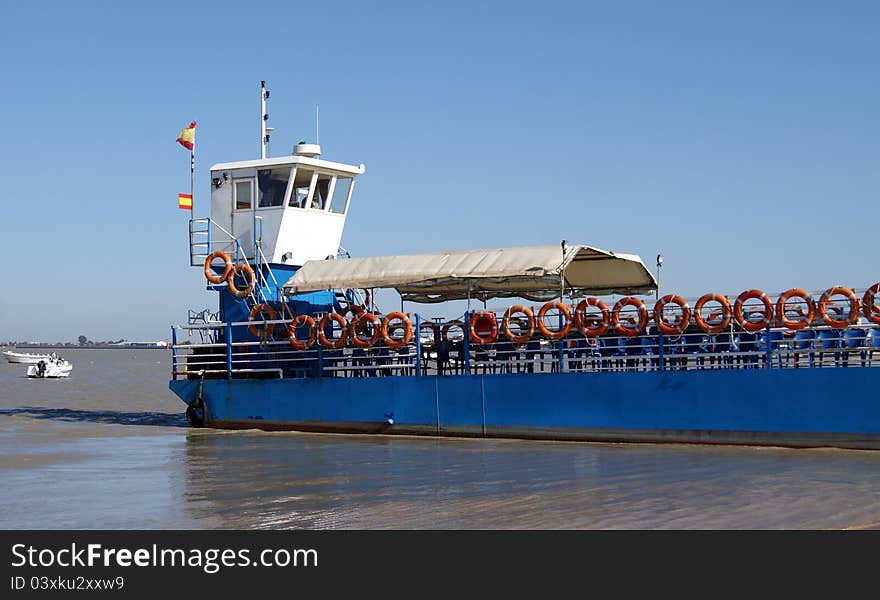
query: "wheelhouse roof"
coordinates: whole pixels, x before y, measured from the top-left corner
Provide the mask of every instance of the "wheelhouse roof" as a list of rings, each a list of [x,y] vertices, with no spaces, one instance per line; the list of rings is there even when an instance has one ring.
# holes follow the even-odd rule
[[[620,254],[583,245],[567,245],[564,254],[560,245],[494,249],[450,251],[424,254],[307,261],[283,286],[284,295],[291,295],[321,290],[356,288],[395,288],[404,300],[425,303],[434,303],[471,297],[482,300],[500,297],[519,297],[542,302],[560,295],[561,277],[564,277],[566,294],[634,294],[647,293],[656,289],[656,281],[638,255]]]
[[[289,165],[304,165],[323,170],[355,175],[359,175],[365,173],[365,168],[363,164],[356,166],[314,158],[296,155],[285,156],[215,164],[211,166],[210,171],[233,170],[245,168],[260,168]]]

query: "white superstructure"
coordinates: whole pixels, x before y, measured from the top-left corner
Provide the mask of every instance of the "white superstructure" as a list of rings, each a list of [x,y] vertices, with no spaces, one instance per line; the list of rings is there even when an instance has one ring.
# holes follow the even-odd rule
[[[261,246],[268,262],[299,266],[308,260],[336,257],[354,188],[355,177],[365,171],[364,165],[355,166],[294,154],[289,156],[217,164],[211,167],[211,220],[234,235],[245,248],[252,248],[256,236],[262,235]],[[223,238],[222,231],[211,231],[216,248],[224,249],[218,242]]]
[[[232,255],[235,247],[229,236],[236,238],[251,262],[254,258],[252,251],[257,238],[267,263],[291,265],[301,265],[308,260],[336,257],[350,204],[356,177],[366,171],[363,164],[357,166],[320,159],[321,146],[303,142],[296,145],[290,155],[269,158],[268,153],[269,131],[265,106],[268,93],[261,81],[261,159],[216,164],[211,167],[211,250],[223,250]]]

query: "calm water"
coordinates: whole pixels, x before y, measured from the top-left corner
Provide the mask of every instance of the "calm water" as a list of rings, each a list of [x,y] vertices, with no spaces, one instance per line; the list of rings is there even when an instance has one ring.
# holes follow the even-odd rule
[[[186,427],[181,404],[167,389],[170,353],[158,350],[74,350],[61,353],[75,364],[70,380],[27,380],[24,365],[0,364],[0,528],[148,528],[443,528],[639,528],[880,528],[880,452],[717,447],[464,440],[195,430]]]

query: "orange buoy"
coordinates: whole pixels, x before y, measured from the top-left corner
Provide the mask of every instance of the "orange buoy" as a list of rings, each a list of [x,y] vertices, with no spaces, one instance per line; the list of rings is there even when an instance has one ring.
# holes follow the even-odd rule
[[[296,317],[289,327],[288,332],[291,345],[298,350],[304,350],[312,346],[316,342],[315,320],[311,316],[302,314]],[[296,329],[305,324],[308,328],[309,335],[306,341],[302,342],[295,337]]]
[[[378,340],[381,333],[381,326],[380,319],[374,314],[370,312],[362,312],[352,317],[350,327],[350,336],[354,345],[360,348],[368,348],[374,345]],[[363,339],[358,335],[363,329],[366,324],[372,325],[372,336],[368,339]]]
[[[389,347],[394,349],[403,347],[411,341],[413,335],[411,322],[405,314],[398,311],[387,314],[382,322],[381,330],[381,334],[385,342]],[[394,319],[403,321],[404,329],[404,336],[401,340],[390,337],[388,330],[388,323]]]
[[[480,345],[493,344],[497,339],[499,331],[496,315],[492,312],[488,311],[476,311],[471,315],[470,322],[470,340],[476,344]]]
[[[249,321],[253,321],[255,317],[264,312],[269,316],[268,321],[276,320],[277,316],[277,312],[268,304],[261,303],[254,306],[250,312],[249,317]],[[248,331],[254,336],[264,340],[271,336],[274,326],[267,323],[260,329],[257,328],[257,323],[253,323],[248,326]]]
[[[319,342],[326,347],[334,349],[338,349],[343,347],[348,337],[349,331],[348,323],[343,316],[334,312],[326,314],[319,322],[317,334]],[[341,327],[340,337],[334,340],[330,339],[326,336],[325,329],[331,320],[335,322]]]
[[[629,296],[620,299],[614,306],[612,310],[612,326],[622,335],[628,337],[635,337],[646,330],[648,319],[648,311],[643,301],[633,296]],[[622,325],[620,319],[620,311],[627,306],[633,306],[638,310],[639,316],[636,328],[634,328]]]
[[[760,290],[753,289],[742,292],[737,298],[734,304],[734,318],[741,327],[748,332],[753,333],[758,331],[766,327],[772,322],[773,316],[773,306],[767,294]],[[758,299],[764,304],[764,319],[758,322],[754,322],[746,320],[743,313],[743,304],[750,299]]]
[[[208,255],[204,263],[204,273],[207,280],[213,284],[219,284],[226,281],[233,269],[233,264],[228,254],[223,251],[217,250]],[[211,267],[212,263],[215,258],[222,258],[225,264],[223,274],[219,276],[213,273]]]
[[[238,298],[245,298],[253,291],[256,279],[253,269],[246,263],[242,262],[235,266],[231,275],[228,277],[227,282],[229,292],[234,296]],[[240,290],[236,288],[234,281],[235,277],[242,273],[248,281],[248,286]]]
[[[559,301],[551,301],[544,304],[538,313],[537,322],[538,329],[545,338],[551,340],[559,340],[565,337],[569,332],[571,328],[571,314],[567,305]],[[548,328],[544,322],[544,318],[548,311],[553,308],[558,309],[564,318],[564,323],[558,330],[554,331]]]
[[[875,295],[880,292],[880,283],[876,283],[865,291],[862,301],[862,311],[866,319],[875,324],[880,324],[880,307],[875,306]]]
[[[824,292],[820,298],[818,305],[818,312],[824,323],[836,329],[842,329],[856,323],[858,319],[859,309],[859,300],[852,290],[843,286],[835,286]],[[846,296],[850,303],[850,311],[848,317],[844,319],[835,319],[827,314],[828,305],[831,297],[836,295]]]
[[[575,309],[574,318],[574,325],[582,334],[588,337],[596,337],[606,333],[610,326],[610,312],[606,304],[601,300],[594,297],[591,297],[579,302]],[[601,321],[599,325],[594,327],[588,326],[587,322],[588,320],[586,311],[588,307],[593,307],[598,308],[601,312]]]
[[[700,297],[697,302],[694,308],[694,320],[700,329],[707,333],[714,334],[720,333],[726,330],[730,324],[732,313],[730,305],[726,296],[719,294],[710,292]],[[716,301],[722,306],[722,321],[711,326],[703,317],[701,311],[705,304],[711,301]],[[716,315],[712,314],[710,318]]]
[[[684,298],[679,295],[668,294],[658,300],[654,308],[654,319],[660,331],[665,334],[670,335],[675,335],[683,333],[687,328],[689,324],[691,313],[690,307]],[[663,314],[663,310],[665,305],[670,303],[677,304],[681,310],[681,315],[675,324],[670,324],[668,319]]]
[[[815,305],[811,297],[805,290],[798,288],[792,288],[782,293],[778,298],[776,306],[776,316],[782,326],[794,331],[800,330],[808,326],[813,322],[815,315]],[[786,303],[790,298],[800,298],[804,300],[807,306],[806,314],[799,310],[800,315],[804,319],[792,320],[787,318],[785,313]]]
[[[536,324],[534,314],[531,308],[525,307],[523,305],[517,304],[509,308],[503,316],[501,328],[503,333],[507,337],[516,345],[521,345],[526,343],[531,339],[534,334]],[[511,316],[518,313],[525,314],[528,325],[528,331],[519,335],[514,335],[510,328],[510,324]]]

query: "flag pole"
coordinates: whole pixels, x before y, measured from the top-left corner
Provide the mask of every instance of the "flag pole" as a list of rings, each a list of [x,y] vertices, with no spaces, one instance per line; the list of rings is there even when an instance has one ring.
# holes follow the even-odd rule
[[[193,204],[191,214],[191,219],[193,218],[194,212],[194,165],[195,161],[194,156],[194,147],[191,153],[191,182],[190,195],[192,199]]]

